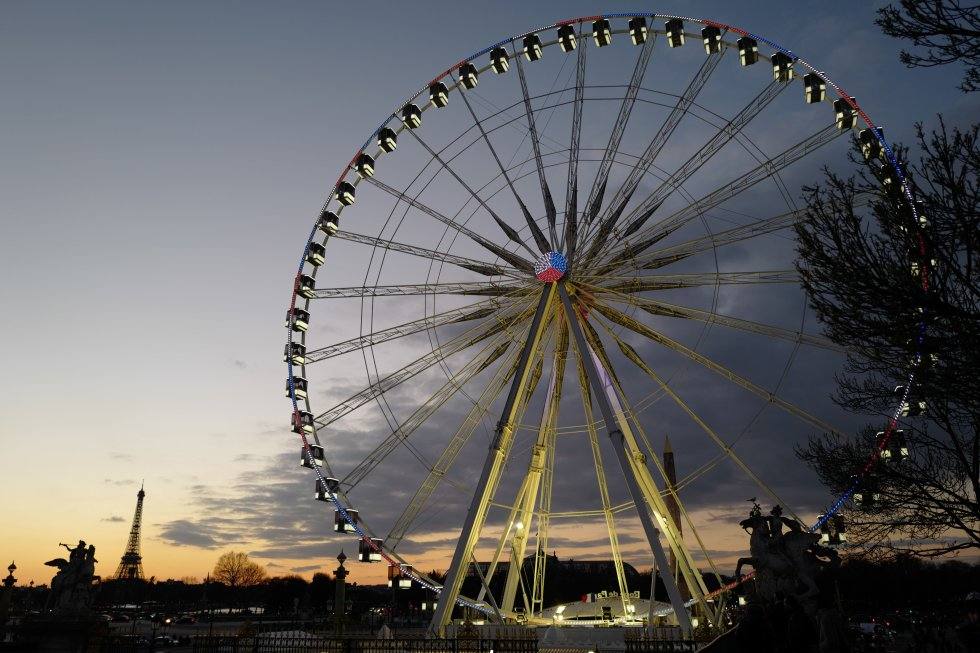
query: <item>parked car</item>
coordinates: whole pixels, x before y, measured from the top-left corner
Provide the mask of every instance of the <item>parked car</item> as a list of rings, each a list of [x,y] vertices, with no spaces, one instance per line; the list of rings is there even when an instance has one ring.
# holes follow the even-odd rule
[[[177,647],[180,643],[178,640],[168,635],[159,635],[153,638],[153,646],[170,647]]]

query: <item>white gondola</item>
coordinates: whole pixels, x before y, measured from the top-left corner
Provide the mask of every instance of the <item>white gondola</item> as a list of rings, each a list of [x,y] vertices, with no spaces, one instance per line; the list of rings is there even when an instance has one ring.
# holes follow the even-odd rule
[[[823,522],[820,528],[820,544],[827,546],[835,546],[843,544],[847,542],[846,527],[843,517],[839,515],[834,515],[833,517]]]
[[[741,66],[745,67],[755,64],[758,60],[758,45],[756,40],[750,37],[746,36],[739,39],[736,43],[739,54],[739,61]]]
[[[284,350],[283,363],[291,361],[293,365],[305,365],[306,361],[306,350],[305,346],[297,342],[292,342],[285,345]]]
[[[293,307],[287,311],[286,318],[286,327],[298,332],[305,332],[308,328],[309,324],[310,314],[305,310],[298,307]]]
[[[368,539],[361,539],[359,543],[358,558],[359,561],[368,563],[382,561],[381,551],[383,540],[376,538]]]
[[[331,210],[325,210],[321,213],[318,225],[319,229],[329,236],[333,235],[339,230],[339,216]]]
[[[916,213],[918,217],[918,223],[920,227],[924,229],[929,227],[930,223],[925,210],[924,203],[920,200],[915,200],[915,207]]]
[[[612,36],[609,20],[601,18],[592,23],[593,39],[597,47],[602,47],[610,45]]]
[[[363,178],[373,177],[375,172],[375,161],[373,157],[366,153],[361,153],[358,157],[355,166],[355,170],[360,177]]]
[[[904,430],[898,429],[893,432],[886,446],[881,452],[881,458],[890,463],[901,462],[909,457],[909,451]],[[885,437],[885,431],[876,433],[878,443]]]
[[[301,448],[300,463],[301,466],[312,469],[315,467],[323,467],[325,463],[325,457],[323,447],[319,445],[310,443],[308,454],[306,448]]]
[[[706,54],[719,53],[721,50],[721,33],[718,27],[709,25],[703,28],[701,32],[704,47]]]
[[[327,502],[331,501],[331,495],[336,494],[339,488],[339,483],[338,479],[329,477],[325,479],[325,483],[319,480],[316,481],[314,498],[317,500]]]
[[[346,508],[345,510],[350,521],[338,510],[335,511],[335,518],[334,531],[340,533],[355,533],[356,531],[355,524],[359,524],[359,518],[358,511],[355,509]]]
[[[338,184],[335,194],[335,199],[343,205],[349,206],[355,203],[355,188],[351,182],[343,181]]]
[[[815,73],[807,73],[803,78],[805,102],[811,104],[823,102],[826,98],[826,83],[824,79]]]
[[[668,44],[669,47],[674,48],[683,46],[685,43],[685,35],[683,31],[683,20],[676,18],[674,18],[666,21],[665,26]]]
[[[523,38],[523,52],[528,61],[532,62],[541,59],[543,53],[540,38],[535,34],[531,34]]]
[[[835,116],[837,128],[842,131],[848,130],[854,128],[857,123],[857,114],[851,103],[855,101],[855,98],[851,97],[850,102],[844,98],[840,98],[834,101]]]
[[[309,275],[300,275],[297,287],[297,293],[298,295],[307,299],[311,299],[315,297],[315,281],[313,277]]]
[[[502,47],[497,47],[492,50],[490,54],[491,66],[495,74],[501,74],[506,73],[509,69],[509,56],[506,50]]]
[[[901,192],[901,184],[898,176],[894,168],[889,162],[885,162],[879,169],[879,177],[885,191],[890,194],[897,194]]]
[[[881,499],[881,495],[877,489],[877,485],[874,479],[870,477],[864,477],[860,482],[853,495],[854,502],[863,508],[871,508],[877,505]]]
[[[380,149],[388,153],[393,152],[397,146],[397,135],[391,128],[385,127],[380,129],[377,136],[377,143]]]
[[[308,382],[306,378],[298,376],[294,376],[292,379],[292,388],[290,383],[290,379],[286,378],[285,389],[285,395],[288,399],[292,397],[292,392],[295,391],[295,395],[297,399],[304,399],[307,397],[308,387]]]
[[[319,480],[317,480],[315,486],[314,500],[325,502],[330,502],[331,498],[330,494],[327,490],[323,483]]]
[[[631,40],[634,45],[643,45],[646,41],[648,32],[645,17],[635,17],[630,19],[628,25],[628,29],[630,34]]]
[[[785,82],[791,81],[794,77],[793,61],[788,55],[783,52],[777,52],[772,55],[771,60],[774,81]]]
[[[431,105],[436,108],[445,108],[448,104],[448,87],[442,82],[436,82],[429,87],[429,100]]]
[[[401,119],[405,126],[411,129],[415,129],[421,126],[422,122],[422,113],[420,108],[414,104],[410,103],[403,107],[401,114]]]
[[[858,139],[862,154],[865,159],[879,158],[882,152],[882,148],[878,136],[874,130],[868,128],[859,131]]]
[[[478,70],[474,64],[467,62],[460,66],[458,72],[460,81],[464,88],[470,91],[478,85]]]
[[[927,410],[927,402],[917,393],[914,387],[909,393],[907,401],[902,405],[901,416],[906,417],[917,417],[925,415]],[[894,392],[896,396],[900,399],[905,396],[905,385],[900,386],[896,386]]]
[[[325,246],[319,243],[314,242],[310,243],[307,253],[306,261],[315,267],[322,265],[325,261]]]
[[[577,45],[577,40],[574,27],[569,24],[558,26],[557,33],[559,45],[563,52],[568,53],[574,51]]]
[[[412,580],[409,574],[413,569],[411,565],[401,564],[389,565],[388,572],[388,586],[393,588],[408,589],[412,588]]]
[[[292,420],[292,431],[297,434],[310,433],[315,432],[314,417],[310,412],[301,410],[294,414]]]

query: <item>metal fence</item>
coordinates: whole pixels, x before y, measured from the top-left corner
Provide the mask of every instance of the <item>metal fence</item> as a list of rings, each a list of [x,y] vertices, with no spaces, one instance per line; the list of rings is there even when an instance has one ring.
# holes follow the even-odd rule
[[[198,636],[193,638],[192,649],[195,653],[505,653],[538,653],[538,643],[536,638],[472,639],[425,639],[421,638],[403,639],[341,638],[292,632],[284,633],[267,632],[258,634],[230,636],[224,635]]]
[[[683,638],[680,628],[676,626],[668,626],[643,629],[638,629],[626,632],[624,637],[625,647],[625,653],[684,653],[696,651],[700,644],[694,640]]]

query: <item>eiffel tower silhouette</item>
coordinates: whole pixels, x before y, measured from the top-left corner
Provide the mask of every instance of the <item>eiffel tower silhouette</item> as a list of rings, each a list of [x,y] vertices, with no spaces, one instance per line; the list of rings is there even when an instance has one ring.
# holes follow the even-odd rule
[[[127,546],[115,573],[112,579],[136,579],[143,580],[144,576],[142,564],[142,557],[140,551],[142,514],[145,492],[142,484],[137,496],[137,502]]]

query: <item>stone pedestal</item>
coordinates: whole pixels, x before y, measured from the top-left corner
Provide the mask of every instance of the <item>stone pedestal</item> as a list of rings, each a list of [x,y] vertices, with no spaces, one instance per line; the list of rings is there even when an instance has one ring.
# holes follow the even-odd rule
[[[23,621],[17,631],[17,645],[22,646],[24,651],[71,653],[84,653],[92,639],[103,636],[107,630],[107,626],[103,620],[94,614],[62,615],[51,614],[29,617]]]

